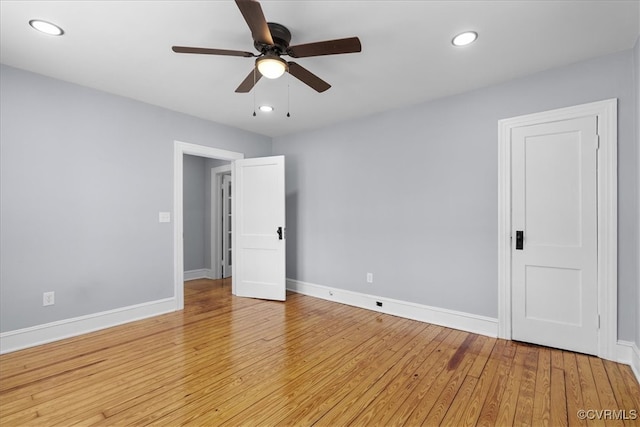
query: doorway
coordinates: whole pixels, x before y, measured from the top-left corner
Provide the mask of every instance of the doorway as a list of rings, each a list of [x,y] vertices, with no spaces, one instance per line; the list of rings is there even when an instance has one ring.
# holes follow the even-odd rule
[[[174,140],[174,288],[175,310],[184,309],[184,257],[183,188],[183,159],[185,155],[190,155],[233,162],[231,174],[233,184],[231,226],[234,231],[231,235],[231,251],[233,255],[231,287],[233,295],[254,298],[284,300],[286,295],[285,197],[284,174],[284,156],[244,159],[244,154]]]
[[[184,234],[183,199],[183,159],[184,155],[190,155],[232,162],[244,158],[244,154],[210,147],[187,143],[175,140],[174,145],[174,275],[174,293],[176,301],[176,310],[182,310],[184,307],[184,245],[183,238]],[[234,283],[232,279],[232,292],[234,289]],[[233,173],[232,167],[230,172]]]
[[[617,265],[616,258],[617,236],[617,160],[616,156],[617,130],[617,101],[614,99],[502,120],[499,124],[499,338],[516,339],[594,354],[604,358],[614,359],[617,336]]]

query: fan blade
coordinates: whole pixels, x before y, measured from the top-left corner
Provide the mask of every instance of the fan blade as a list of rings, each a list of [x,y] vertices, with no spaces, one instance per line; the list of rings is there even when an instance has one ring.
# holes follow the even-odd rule
[[[237,5],[240,10],[252,33],[253,40],[270,46],[274,44],[271,33],[259,2],[251,0],[235,0]]]
[[[294,62],[288,62],[289,68],[289,73],[318,92],[323,92],[329,89],[332,86],[326,82],[315,75],[305,68]]]
[[[361,44],[358,37],[353,37],[349,38],[340,39],[290,46],[287,50],[287,54],[295,58],[299,58],[317,56],[339,54],[361,52]]]
[[[237,93],[248,93],[260,79],[262,76],[260,72],[255,67],[238,87],[235,91]]]
[[[257,56],[250,52],[231,50],[217,49],[203,48],[193,47],[177,46],[173,46],[172,50],[177,53],[201,54],[214,55],[236,56],[247,57],[252,57]]]

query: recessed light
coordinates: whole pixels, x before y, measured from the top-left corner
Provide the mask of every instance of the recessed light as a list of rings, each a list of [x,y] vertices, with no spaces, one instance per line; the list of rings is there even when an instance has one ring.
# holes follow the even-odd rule
[[[49,22],[41,20],[34,19],[34,20],[29,21],[29,25],[33,28],[41,32],[49,35],[58,36],[64,34],[64,31],[58,26]]]
[[[259,110],[263,112],[271,112],[275,109],[271,106],[265,105],[263,105],[259,107]]]
[[[476,40],[478,36],[477,32],[472,31],[468,31],[460,34],[459,34],[452,39],[452,44],[455,46],[465,46],[470,44]]]

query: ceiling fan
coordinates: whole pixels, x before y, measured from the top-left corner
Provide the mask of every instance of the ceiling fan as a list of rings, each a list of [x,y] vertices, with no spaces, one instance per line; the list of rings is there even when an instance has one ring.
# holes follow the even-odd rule
[[[361,52],[361,41],[356,37],[345,38],[290,46],[291,32],[283,25],[266,21],[260,3],[254,0],[235,0],[235,1],[251,31],[255,48],[260,54],[244,51],[180,46],[173,46],[172,50],[177,53],[184,53],[249,57],[256,57],[255,67],[236,89],[236,93],[248,93],[262,76],[269,78],[277,78],[287,71],[292,75],[318,92],[323,92],[330,88],[329,84],[305,68],[295,62],[283,60],[281,56],[286,55],[295,58]]]

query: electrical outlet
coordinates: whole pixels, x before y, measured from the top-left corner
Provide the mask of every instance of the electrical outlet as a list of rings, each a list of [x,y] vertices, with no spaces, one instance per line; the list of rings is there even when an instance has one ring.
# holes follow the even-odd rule
[[[55,305],[55,293],[53,292],[47,292],[43,293],[43,306]]]
[[[366,282],[369,283],[373,283],[373,273],[367,273],[366,276]]]

